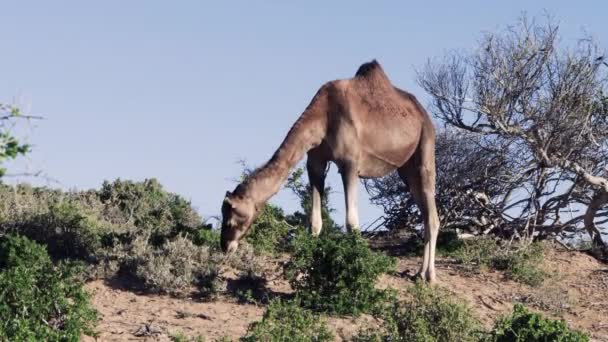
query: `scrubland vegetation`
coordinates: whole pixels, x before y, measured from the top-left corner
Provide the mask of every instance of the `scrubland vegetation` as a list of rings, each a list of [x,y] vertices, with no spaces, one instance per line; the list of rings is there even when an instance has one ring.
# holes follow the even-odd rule
[[[301,212],[287,213],[274,204],[266,205],[237,252],[226,256],[220,251],[218,228],[206,223],[183,197],[167,192],[154,178],[139,182],[118,179],[104,182],[99,189],[69,192],[23,184],[12,186],[0,184],[0,340],[77,341],[85,334],[95,336],[98,316],[84,288],[86,281],[103,280],[109,284],[119,280],[131,290],[201,301],[215,301],[224,296],[235,296],[240,303],[266,306],[262,319],[250,325],[242,341],[329,341],[335,338],[328,321],[333,318],[370,316],[374,319],[351,336],[353,341],[588,341],[588,334],[571,328],[565,321],[549,318],[518,303],[491,327],[484,325],[466,300],[444,288],[417,282],[407,289],[377,285],[386,274],[406,278],[394,270],[400,259],[378,248],[370,248],[369,235],[347,234],[332,219],[326,191],[323,201],[323,233],[315,239],[306,230],[310,208],[309,187],[300,168],[290,176],[286,186],[300,198]],[[434,69],[432,63],[420,76],[421,85],[432,95],[436,118],[452,127],[438,134],[438,204],[443,225],[436,250],[448,268],[469,275],[497,273],[521,287],[541,288],[554,276],[544,267],[550,241],[589,235],[590,251],[600,260],[607,255],[598,225],[605,223],[608,185],[606,178],[606,80],[599,63],[592,68],[594,53],[591,44],[576,53],[557,53],[554,44],[557,28],[550,25],[532,29],[525,21],[519,30],[485,38],[482,51],[465,59],[449,59]],[[394,175],[366,184],[374,202],[385,209],[384,227],[391,232],[410,230],[410,236],[400,248],[407,258],[421,254],[420,214],[406,188]],[[270,258],[278,264],[292,291],[284,294],[253,294],[267,282],[263,269]],[[29,152],[29,147],[2,130],[0,134],[0,162]],[[224,273],[235,272],[248,290],[230,291]],[[561,211],[573,204],[585,206],[585,213],[564,221]],[[173,341],[203,340],[203,333],[194,339],[176,332]],[[0,107],[12,119],[20,113],[12,107]],[[462,240],[458,234],[466,231],[475,237]],[[472,95],[474,102],[467,105],[465,95]],[[583,132],[571,142],[574,130]],[[487,78],[497,76],[505,82]]]
[[[133,287],[141,290],[175,296],[193,296],[210,301],[224,291],[221,274],[222,265],[228,265],[250,279],[261,278],[259,268],[265,257],[282,253],[288,257],[283,273],[295,291],[287,298],[271,299],[263,319],[252,325],[244,341],[279,341],[298,335],[305,340],[329,341],[332,337],[322,316],[372,314],[384,322],[379,330],[362,330],[356,340],[361,341],[424,341],[508,339],[509,334],[535,329],[534,334],[568,335],[568,341],[584,340],[584,334],[571,331],[562,323],[533,315],[518,306],[512,317],[501,319],[493,331],[483,331],[466,303],[440,289],[418,284],[401,297],[398,289],[376,289],[376,282],[381,275],[393,271],[395,259],[369,248],[367,240],[358,234],[346,234],[336,229],[328,229],[318,238],[311,237],[302,226],[292,226],[279,208],[268,205],[254,227],[255,232],[236,255],[225,256],[220,252],[218,231],[205,224],[183,198],[166,192],[156,180],[136,182],[118,180],[104,183],[98,191],[66,192],[24,185],[1,187],[0,228],[2,239],[0,310],[3,338],[10,340],[24,338],[56,340],[77,340],[81,333],[94,334],[96,316],[82,287],[85,280],[128,277]],[[539,268],[544,249],[540,244],[503,246],[491,239],[460,240],[453,233],[450,238],[441,238],[438,251],[468,272],[483,272],[488,269],[499,270],[508,278],[533,286],[539,286],[546,275]]]

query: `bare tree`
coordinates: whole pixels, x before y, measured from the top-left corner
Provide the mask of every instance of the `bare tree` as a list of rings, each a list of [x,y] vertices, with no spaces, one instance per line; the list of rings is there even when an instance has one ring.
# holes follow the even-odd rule
[[[608,173],[606,167],[608,152],[608,125],[607,70],[603,55],[593,40],[585,37],[574,48],[559,48],[558,43],[558,27],[548,20],[542,25],[524,18],[501,34],[488,33],[480,40],[478,49],[469,54],[452,53],[439,60],[431,60],[419,74],[419,83],[432,97],[432,113],[446,125],[475,136],[479,146],[490,154],[503,157],[509,170],[488,176],[509,183],[500,188],[509,194],[488,198],[501,211],[502,225],[530,237],[576,231],[583,224],[595,245],[605,247],[598,226],[606,222],[608,197]],[[586,206],[585,214],[580,214],[571,208],[577,204]]]
[[[443,223],[443,229],[458,229],[476,234],[489,232],[503,226],[509,218],[504,216],[499,204],[506,201],[512,192],[512,184],[504,181],[504,177],[509,177],[510,161],[506,158],[508,145],[495,143],[480,136],[452,129],[445,129],[438,133],[436,143],[437,173],[437,184],[436,199],[440,218]],[[383,178],[367,180],[365,184],[372,202],[383,207],[385,214],[385,226],[390,230],[415,226],[421,223],[421,218],[417,207],[407,188],[396,173]]]

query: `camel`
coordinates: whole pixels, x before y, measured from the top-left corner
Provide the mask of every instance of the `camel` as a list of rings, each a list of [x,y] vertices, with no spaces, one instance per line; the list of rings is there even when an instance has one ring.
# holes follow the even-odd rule
[[[222,206],[221,246],[224,252],[230,253],[238,248],[238,242],[246,233],[269,198],[278,192],[293,168],[307,154],[306,166],[312,193],[312,210],[309,218],[311,234],[318,237],[322,228],[321,205],[328,162],[336,163],[343,182],[346,208],[346,227],[348,232],[360,229],[357,205],[358,178],[382,177],[396,170],[410,190],[423,215],[425,244],[423,262],[417,275],[430,282],[435,282],[435,248],[439,225],[435,199],[435,129],[428,114],[413,95],[392,85],[380,64],[375,59],[360,66],[353,78],[329,81],[319,89],[305,110],[293,125],[279,147],[267,163],[253,172],[231,192],[227,191]]]

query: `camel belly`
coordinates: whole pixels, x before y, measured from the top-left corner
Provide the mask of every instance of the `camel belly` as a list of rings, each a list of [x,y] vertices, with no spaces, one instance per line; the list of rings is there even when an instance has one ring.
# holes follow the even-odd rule
[[[376,158],[372,156],[365,156],[360,159],[358,165],[358,173],[360,178],[373,178],[382,177],[387,175],[394,171],[397,167],[392,164]]]
[[[362,178],[372,178],[385,176],[402,166],[411,158],[416,148],[416,144],[408,144],[408,146],[404,146],[394,150],[374,151],[368,148],[364,149],[359,156],[358,163],[359,176]]]

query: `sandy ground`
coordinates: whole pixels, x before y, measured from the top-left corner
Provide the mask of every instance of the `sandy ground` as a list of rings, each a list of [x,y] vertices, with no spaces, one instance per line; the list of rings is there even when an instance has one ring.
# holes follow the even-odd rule
[[[608,341],[608,265],[599,262],[586,254],[560,249],[548,251],[545,268],[552,276],[539,288],[533,288],[507,280],[498,272],[486,272],[478,274],[471,274],[460,269],[447,260],[439,259],[437,267],[438,275],[438,284],[468,302],[483,324],[489,327],[497,317],[510,312],[515,302],[521,302],[552,317],[564,318],[571,326],[590,332],[593,341]],[[235,297],[225,294],[210,303],[191,298],[174,298],[167,296],[146,294],[127,289],[119,284],[109,284],[101,281],[87,283],[87,288],[93,296],[93,304],[100,313],[101,320],[97,326],[99,334],[98,341],[171,341],[171,336],[180,333],[187,336],[204,336],[206,342],[226,336],[236,340],[245,334],[250,323],[261,319],[264,311],[263,304],[239,304]],[[413,284],[405,274],[414,274],[421,259],[400,257],[396,276],[383,276],[378,283],[378,287],[404,288]],[[362,324],[374,323],[374,319],[368,316],[356,318],[328,318],[329,325],[335,332],[337,341],[346,340],[356,332]],[[267,289],[276,295],[287,294],[291,291],[288,284],[280,278],[277,268],[277,273],[269,278]],[[86,337],[87,342],[94,338]]]

